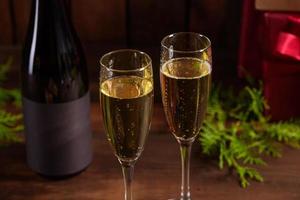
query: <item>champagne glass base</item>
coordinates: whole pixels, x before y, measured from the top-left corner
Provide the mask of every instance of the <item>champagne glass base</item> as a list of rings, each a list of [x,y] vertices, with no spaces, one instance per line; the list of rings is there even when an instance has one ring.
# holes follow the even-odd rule
[[[180,197],[176,198],[171,198],[167,200],[192,200],[192,198],[189,192],[188,196],[181,195]]]

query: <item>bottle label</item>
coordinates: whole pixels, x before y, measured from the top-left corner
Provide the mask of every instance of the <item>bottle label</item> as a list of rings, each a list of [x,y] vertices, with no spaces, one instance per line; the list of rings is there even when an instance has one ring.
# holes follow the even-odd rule
[[[27,98],[23,97],[23,107],[25,130],[27,157],[27,161],[30,167],[35,171],[44,175],[51,176],[61,176],[74,174],[82,170],[88,166],[92,159],[91,139],[90,116],[90,99],[89,92],[82,97],[76,100],[70,102],[54,104],[45,104],[35,102]]]

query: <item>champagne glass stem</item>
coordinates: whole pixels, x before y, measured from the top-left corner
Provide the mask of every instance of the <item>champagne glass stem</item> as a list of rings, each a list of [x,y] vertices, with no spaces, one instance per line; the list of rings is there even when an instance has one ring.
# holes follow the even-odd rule
[[[190,157],[192,145],[192,141],[188,141],[190,142],[179,142],[180,144],[181,161],[182,165],[182,177],[181,192],[181,196],[180,200],[191,200],[190,187],[189,183],[190,173]]]
[[[125,200],[132,200],[132,185],[134,170],[134,164],[121,164],[122,166],[123,177],[124,181],[125,191]]]

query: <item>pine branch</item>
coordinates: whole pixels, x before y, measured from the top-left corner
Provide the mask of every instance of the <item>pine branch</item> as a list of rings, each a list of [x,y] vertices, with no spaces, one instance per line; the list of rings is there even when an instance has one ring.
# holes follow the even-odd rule
[[[12,102],[15,106],[20,107],[21,105],[21,95],[19,90],[15,89],[8,89],[0,88],[0,107],[5,107],[5,106],[8,102]]]
[[[5,63],[1,64],[0,65],[0,83],[4,81],[5,79],[6,81],[7,74],[9,70],[13,60],[12,61],[12,57],[9,57]]]
[[[207,113],[207,117],[204,123],[201,135],[199,139],[202,146],[203,153],[209,156],[218,157],[219,161],[219,168],[222,169],[226,166],[235,171],[239,178],[241,186],[244,188],[250,185],[250,180],[254,180],[262,182],[263,178],[254,166],[265,166],[266,164],[262,156],[267,155],[275,157],[281,157],[282,143],[293,147],[300,148],[300,121],[295,121],[275,123],[270,123],[268,118],[263,113],[268,106],[263,97],[262,87],[261,83],[258,88],[247,86],[241,90],[238,94],[234,94],[232,89],[226,90],[218,88],[213,88]]]
[[[5,110],[7,104],[13,103],[15,106],[20,107],[21,103],[21,96],[19,90],[13,89],[6,89],[2,87],[0,87],[0,145],[2,145],[14,142],[20,142],[21,140],[19,136],[18,135],[19,132],[23,130],[23,126],[21,123],[22,115],[20,114],[16,114],[9,112]],[[5,81],[7,76],[7,72],[8,72],[12,63],[12,59],[10,57],[5,64],[0,64],[0,84],[2,84],[4,80]]]

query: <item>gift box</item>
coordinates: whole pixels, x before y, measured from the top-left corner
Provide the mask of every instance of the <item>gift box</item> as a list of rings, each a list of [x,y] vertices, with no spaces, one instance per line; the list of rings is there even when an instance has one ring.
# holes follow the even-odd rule
[[[250,75],[255,78],[261,79],[263,76],[263,59],[265,59],[265,53],[269,54],[266,50],[266,45],[270,47],[269,41],[273,41],[277,36],[284,28],[288,28],[290,19],[288,18],[294,16],[299,19],[300,7],[300,1],[291,0],[244,0],[243,9],[243,17],[241,25],[241,32],[239,52],[238,69],[239,77],[244,77],[246,73],[246,75]],[[295,12],[285,12],[291,10]],[[297,25],[292,26],[297,28]],[[272,47],[267,50],[273,49]],[[257,10],[259,9],[265,9],[263,10]],[[282,12],[278,12],[279,9]],[[268,30],[270,28],[273,30]]]
[[[245,72],[253,77],[264,80],[264,96],[271,108],[265,112],[274,120],[283,120],[300,117],[300,93],[296,92],[300,86],[300,12],[283,12],[265,11],[268,10],[280,10],[279,5],[284,4],[283,0],[276,0],[272,1],[266,0],[245,0],[241,33],[240,52],[238,70],[240,78],[244,76]],[[287,6],[282,8],[286,11],[290,10],[299,11],[300,7],[292,8],[290,1],[284,0]],[[267,10],[257,10],[258,5],[262,9]]]
[[[276,121],[283,120],[287,120],[293,118],[300,118],[300,92],[298,92],[300,85],[300,68],[299,63],[287,63],[280,60],[268,60],[263,62],[263,68],[264,90],[264,96],[270,108],[265,111],[266,115],[271,116],[271,119]]]
[[[267,12],[263,14],[264,21],[262,34],[263,44],[262,42],[263,54],[262,59],[264,90],[264,95],[270,107],[270,109],[266,111],[266,114],[271,116],[273,120],[287,120],[287,119],[300,117],[300,93],[296,91],[300,89],[300,16],[295,14]]]
[[[299,11],[300,9],[300,1],[298,0],[255,0],[255,6],[257,10],[270,11]]]
[[[295,14],[277,13],[267,12],[263,14],[264,22],[262,36],[261,40],[263,45],[262,44],[263,52],[263,59],[281,58],[287,61],[292,60],[296,61],[300,61],[300,15]]]

